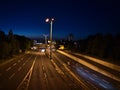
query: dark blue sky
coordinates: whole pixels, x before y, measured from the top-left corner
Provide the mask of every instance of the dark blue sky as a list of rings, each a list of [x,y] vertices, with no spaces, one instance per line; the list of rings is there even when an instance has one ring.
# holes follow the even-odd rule
[[[120,32],[120,6],[118,0],[0,0],[0,28],[7,34],[10,28],[11,29],[12,29],[14,33],[15,34],[24,35],[28,37],[39,37],[43,34],[49,34],[49,24],[45,22],[45,19],[48,17],[52,18],[51,17],[55,18],[55,20],[53,26],[53,37],[56,38],[63,38],[67,37],[68,34],[73,33],[75,39],[84,38],[91,34],[102,33],[106,34],[107,33],[112,33],[114,34]]]

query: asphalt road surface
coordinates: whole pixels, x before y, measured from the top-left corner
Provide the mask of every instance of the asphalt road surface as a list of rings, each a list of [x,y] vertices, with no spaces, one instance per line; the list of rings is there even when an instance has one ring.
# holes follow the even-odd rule
[[[65,56],[57,52],[55,52],[52,54],[52,58],[50,61],[49,54],[50,53],[38,52],[32,52],[25,54],[15,58],[9,62],[4,64],[0,65],[0,90],[97,90],[101,89],[102,90],[106,89],[119,90],[119,82],[113,80],[101,74],[94,71],[89,68],[84,66],[68,57]]]

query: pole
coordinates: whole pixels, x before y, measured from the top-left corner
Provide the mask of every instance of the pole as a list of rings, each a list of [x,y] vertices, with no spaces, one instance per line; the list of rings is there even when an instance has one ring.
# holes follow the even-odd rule
[[[52,59],[52,27],[53,21],[51,19],[50,26],[50,59]]]
[[[45,38],[45,44],[47,47],[47,37],[48,35],[43,34],[43,35]]]
[[[46,22],[49,22],[50,24],[50,59],[52,59],[52,26],[54,19],[54,18],[49,19],[48,17],[46,20]]]

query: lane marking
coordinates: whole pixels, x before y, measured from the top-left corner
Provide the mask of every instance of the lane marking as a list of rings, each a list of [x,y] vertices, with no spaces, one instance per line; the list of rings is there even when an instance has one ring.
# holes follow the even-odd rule
[[[30,80],[32,73],[35,62],[35,61],[37,57],[37,55],[34,60],[30,69],[21,82],[18,86],[16,90],[21,90],[22,86],[29,75],[28,83],[27,81],[27,87],[26,85],[25,90],[28,90],[28,85],[29,87]]]
[[[20,61],[21,60],[18,60],[18,64]]]
[[[54,65],[57,72],[63,75],[64,75],[64,73],[57,65],[52,59],[51,61],[53,65]]]
[[[101,80],[109,84],[109,82],[103,79]]]
[[[18,71],[20,71],[22,67],[20,67],[19,66]]]
[[[99,84],[99,85],[107,89],[108,87],[107,88],[104,84],[100,83]]]
[[[83,69],[83,67],[79,67],[82,69]]]
[[[91,79],[93,81],[95,81],[95,79],[91,77],[88,78]]]
[[[8,71],[12,68],[10,67],[5,70]]]
[[[10,79],[12,79],[15,74],[14,72],[9,78]]]
[[[99,77],[97,75],[93,74],[91,74],[95,77]]]
[[[44,74],[45,80],[47,76],[45,72]]]
[[[97,88],[96,87],[93,83],[92,85],[91,82],[87,81],[85,81],[93,87],[96,88],[96,89],[97,90],[99,89]]]
[[[25,63],[29,62],[28,61],[27,59]]]
[[[69,73],[70,74],[72,75],[74,79],[75,79],[81,84],[84,89],[85,87],[85,90],[91,90],[89,87],[88,83],[93,86],[94,89],[97,90],[98,90],[98,88],[90,83],[91,82],[86,83],[84,82],[76,76],[76,74],[70,70],[64,62],[60,61],[58,57],[56,56],[54,55],[56,54],[53,54],[56,59],[58,59],[61,64],[63,64],[64,67]],[[79,68],[82,70],[84,70],[84,68],[82,67]],[[86,80],[86,82],[87,82],[87,81]]]
[[[42,66],[43,72],[45,70],[44,66]]]
[[[23,63],[23,67],[25,64],[27,63]]]
[[[90,90],[89,87],[84,84],[73,72],[68,68],[66,64],[64,64],[64,68],[76,79],[80,84],[81,82],[81,86],[82,85],[88,90]]]
[[[26,60],[26,64],[28,61],[29,60]]]
[[[88,73],[90,72],[88,70],[84,70]]]
[[[13,66],[14,66],[18,63],[14,63]]]

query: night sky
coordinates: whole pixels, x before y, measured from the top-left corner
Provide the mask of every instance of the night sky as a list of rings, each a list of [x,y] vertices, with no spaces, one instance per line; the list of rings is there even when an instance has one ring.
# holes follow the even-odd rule
[[[32,38],[37,38],[41,37],[42,34],[47,34],[49,35],[50,28],[50,24],[45,22],[46,17],[52,18],[56,19],[55,20],[53,24],[53,37],[56,38],[65,38],[71,33],[73,34],[75,39],[85,38],[89,35],[93,35],[97,33],[101,33],[105,34],[110,33],[115,34],[119,32],[120,32],[120,5],[119,0],[0,0],[0,29],[1,29],[7,34],[10,29],[12,29],[14,34],[17,34],[26,36]]]

